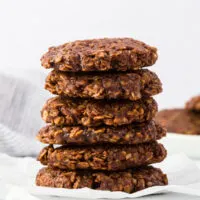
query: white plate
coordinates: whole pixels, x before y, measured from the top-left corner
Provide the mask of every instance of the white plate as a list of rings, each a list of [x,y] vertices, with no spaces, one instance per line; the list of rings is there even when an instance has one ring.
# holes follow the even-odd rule
[[[167,136],[160,140],[161,142],[166,148],[168,152],[168,155],[170,155],[183,152],[184,153],[188,156],[192,158],[200,159],[200,136],[194,135],[188,135],[172,133],[167,133]]]

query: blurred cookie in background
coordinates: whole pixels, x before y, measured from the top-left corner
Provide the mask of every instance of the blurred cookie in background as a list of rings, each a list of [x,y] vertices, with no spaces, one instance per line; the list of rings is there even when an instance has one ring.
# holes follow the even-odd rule
[[[193,97],[187,102],[186,101],[185,109],[192,111],[194,111],[199,112],[200,110],[200,95]]]
[[[194,112],[192,112],[186,109],[164,109],[166,110],[161,110],[156,116],[156,121],[162,125],[163,126],[165,126],[168,132],[178,133],[192,135],[200,135],[200,113]]]
[[[199,147],[200,141],[200,96],[195,96],[190,99],[190,100],[186,102],[184,107],[183,108],[179,108],[165,109],[158,112],[155,119],[156,123],[160,123],[160,125],[165,127],[167,130],[167,137],[163,139],[162,138],[162,142],[168,150],[168,155],[170,155],[177,154],[181,152],[188,156],[192,158],[199,159],[200,159],[200,145]]]

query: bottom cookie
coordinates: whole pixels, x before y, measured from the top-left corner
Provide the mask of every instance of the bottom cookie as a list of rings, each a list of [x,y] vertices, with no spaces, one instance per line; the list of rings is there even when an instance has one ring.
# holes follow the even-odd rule
[[[160,169],[149,166],[146,167],[119,172],[102,172],[80,171],[67,171],[58,169],[46,168],[42,168],[38,173],[36,179],[36,185],[41,186],[51,187],[62,188],[74,189],[87,187],[93,189],[100,190],[121,191],[129,193],[133,193],[146,188],[154,186],[160,186],[167,185],[168,183],[167,177]]]
[[[199,135],[200,133],[200,113],[189,111],[185,109],[167,109],[159,112],[156,117],[156,121],[166,128],[168,132],[180,133],[184,134],[195,135]]]

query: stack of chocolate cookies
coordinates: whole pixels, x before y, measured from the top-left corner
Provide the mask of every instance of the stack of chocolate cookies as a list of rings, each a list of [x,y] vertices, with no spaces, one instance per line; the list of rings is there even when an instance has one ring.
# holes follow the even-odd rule
[[[164,147],[156,141],[164,136],[167,132],[162,127],[153,120],[157,111],[157,103],[151,96],[162,92],[162,85],[156,74],[146,69],[141,68],[152,65],[157,61],[157,49],[149,46],[142,42],[129,38],[117,38],[111,39],[107,38],[102,39],[87,40],[71,42],[57,47],[51,47],[47,53],[41,58],[42,65],[46,68],[53,68],[46,80],[45,88],[54,94],[59,95],[48,100],[44,106],[41,112],[43,120],[50,124],[40,130],[37,136],[38,140],[49,145],[41,151],[38,160],[47,167],[40,170],[36,178],[36,184],[40,186],[67,188],[73,188],[73,189],[86,187],[100,190],[121,191],[132,193],[151,186],[167,184],[167,177],[161,170],[148,165],[154,163],[161,162],[166,156],[166,151]],[[52,145],[60,145],[58,148]]]

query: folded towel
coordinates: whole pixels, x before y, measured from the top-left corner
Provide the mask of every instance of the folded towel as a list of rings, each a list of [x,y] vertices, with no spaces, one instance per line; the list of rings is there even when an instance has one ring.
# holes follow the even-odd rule
[[[33,156],[37,154],[41,148],[42,144],[36,141],[35,138],[37,132],[44,124],[40,116],[40,110],[48,97],[51,95],[43,89],[44,82],[45,76],[40,70],[36,71],[30,71],[16,70],[10,69],[8,73],[0,72],[0,87],[1,85],[0,94],[0,152],[9,153],[7,154],[18,156]]]

